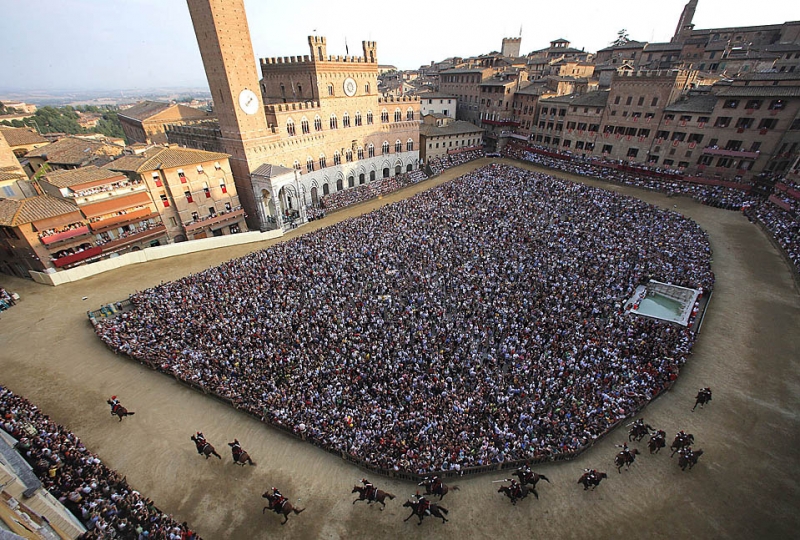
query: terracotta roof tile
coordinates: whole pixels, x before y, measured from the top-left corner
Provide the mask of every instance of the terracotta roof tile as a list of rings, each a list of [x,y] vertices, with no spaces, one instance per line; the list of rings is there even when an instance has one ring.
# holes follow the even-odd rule
[[[118,115],[141,121],[145,120],[171,107],[170,103],[157,102],[153,101],[143,101],[127,109],[118,112]]]
[[[0,133],[11,147],[20,146],[30,144],[37,144],[46,143],[49,141],[34,131],[28,128],[0,127]]]
[[[73,137],[66,137],[48,145],[36,149],[28,153],[25,157],[40,157],[53,164],[76,165],[82,165],[98,157],[106,157],[109,155],[114,155],[114,151],[122,149],[101,141],[89,140]]]
[[[7,226],[16,226],[74,212],[78,210],[76,205],[64,199],[44,195],[18,200],[4,199],[0,200],[0,225]]]
[[[124,156],[106,165],[105,168],[112,170],[124,171],[141,173],[142,172],[181,167],[212,161],[228,159],[228,154],[185,148],[161,148],[148,149],[140,156]]]
[[[90,165],[76,169],[69,170],[55,171],[47,174],[44,179],[54,186],[61,188],[71,187],[71,186],[89,183],[107,179],[118,178],[122,175],[116,172]]]

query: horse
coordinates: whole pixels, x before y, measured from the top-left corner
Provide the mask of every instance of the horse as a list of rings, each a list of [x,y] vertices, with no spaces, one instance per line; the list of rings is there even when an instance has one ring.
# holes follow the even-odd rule
[[[366,490],[366,486],[361,486],[355,485],[351,493],[359,493],[359,497],[353,501],[353,504],[362,500],[366,500],[368,505],[373,502],[377,502],[381,504],[381,510],[385,509],[385,500],[387,497],[392,501],[396,496],[392,494],[379,489],[374,489],[369,498],[367,497]]]
[[[532,471],[528,471],[521,469],[519,469],[512,474],[519,478],[519,483],[524,486],[529,485],[531,493],[538,499],[539,497],[535,487],[540,480],[544,480],[551,484],[551,481],[544,475]]]
[[[426,495],[438,495],[441,501],[446,494],[451,490],[456,491],[460,489],[458,485],[449,486],[443,483],[436,477],[432,478],[426,477],[423,481],[418,484],[418,486],[424,486],[426,490]]]
[[[525,485],[517,484],[518,490],[513,490],[511,486],[502,486],[498,489],[498,493],[502,493],[511,499],[512,505],[516,505],[517,500],[521,500],[527,497],[530,491]]]
[[[629,442],[634,440],[638,442],[647,434],[654,430],[654,428],[640,420],[633,424],[629,431]]]
[[[193,435],[189,438],[194,441],[199,451],[208,459],[212,454],[220,459],[222,457],[216,452],[214,447],[209,443],[203,439],[199,439]]]
[[[426,515],[426,511],[420,511],[420,503],[409,500],[407,500],[402,507],[411,508],[412,512],[404,521],[406,521],[416,514],[419,519],[418,525],[421,525],[423,518],[428,515],[442,519],[443,523],[449,521],[444,517],[449,513],[447,509],[435,503],[430,503]]]
[[[598,486],[603,479],[607,478],[607,474],[604,472],[598,472],[595,476],[590,472],[585,472],[579,479],[577,483],[584,485],[584,490],[587,490],[591,485],[593,490]]]
[[[635,456],[639,454],[638,449],[634,448],[628,451],[622,451],[618,453],[615,457],[614,462],[620,474],[622,466],[626,466],[626,470],[629,470],[630,465],[635,461]]]
[[[689,446],[694,443],[694,438],[693,434],[684,434],[683,436],[677,435],[674,440],[670,447],[672,451],[670,457],[674,456],[675,453],[685,446]]]
[[[247,452],[243,450],[240,444],[236,438],[233,442],[227,445],[231,447],[234,464],[241,465],[243,468],[246,463],[252,466],[257,465],[252,460]]]
[[[708,388],[704,388],[699,391],[697,395],[695,404],[691,410],[693,413],[696,408],[699,404],[703,409],[705,404],[711,401],[712,397],[712,391]]]
[[[658,432],[652,434],[648,442],[648,446],[650,454],[654,454],[658,453],[660,449],[665,447],[665,441],[666,433],[662,430],[658,430]]]
[[[278,498],[269,492],[265,492],[261,498],[265,498],[269,501],[269,505],[264,507],[262,511],[262,515],[269,509],[274,511],[278,514],[282,514],[284,516],[284,520],[281,524],[285,524],[288,520],[289,515],[293,512],[298,515],[306,509],[304,508],[297,509],[285,498],[275,506],[273,508],[273,504],[276,500]]]
[[[683,449],[679,454],[679,459],[678,463],[681,469],[685,471],[688,464],[690,471],[697,462],[699,457],[704,453],[702,449],[695,451],[688,449]]]
[[[107,402],[111,407],[111,415],[118,415],[120,423],[124,416],[130,416],[136,413],[132,411],[129,411],[124,407],[120,404],[114,404],[111,400],[107,400]]]

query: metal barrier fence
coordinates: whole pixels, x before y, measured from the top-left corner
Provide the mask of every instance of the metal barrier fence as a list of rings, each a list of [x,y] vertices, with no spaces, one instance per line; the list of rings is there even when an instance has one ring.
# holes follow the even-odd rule
[[[121,301],[107,304],[100,307],[100,309],[92,311],[87,311],[87,316],[94,325],[97,319],[111,317],[126,310],[133,305],[129,298]]]

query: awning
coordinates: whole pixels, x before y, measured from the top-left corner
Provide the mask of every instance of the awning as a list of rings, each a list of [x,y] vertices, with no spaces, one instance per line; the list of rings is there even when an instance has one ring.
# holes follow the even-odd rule
[[[148,192],[140,192],[100,202],[79,207],[87,218],[92,218],[111,213],[139,206],[150,204],[151,200]]]

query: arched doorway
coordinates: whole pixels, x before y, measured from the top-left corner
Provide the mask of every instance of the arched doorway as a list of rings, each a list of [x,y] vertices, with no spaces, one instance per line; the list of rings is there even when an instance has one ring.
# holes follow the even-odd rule
[[[359,175],[359,184],[364,184],[365,182],[365,175],[366,174],[362,173],[360,174]]]
[[[315,186],[311,188],[312,207],[318,207],[319,205],[318,188]]]
[[[408,164],[406,168],[407,173],[408,172],[412,172],[412,165],[410,164]]]
[[[348,179],[348,187],[350,188],[354,187],[355,183],[354,177],[353,176],[349,176]]]
[[[261,194],[261,205],[264,218],[264,222],[262,226],[268,229],[273,229],[279,226],[279,221],[280,217],[276,208],[275,199],[267,189],[262,189]]]
[[[341,178],[337,179],[336,187],[337,191],[341,191],[343,188],[343,182]]]
[[[389,178],[390,176],[390,170],[388,167],[384,167],[386,168],[383,168],[383,178]]]
[[[376,178],[376,171],[372,170],[371,172],[370,170],[370,180],[371,182],[375,180]]]
[[[402,170],[402,169],[401,165],[396,165],[395,168],[395,175],[397,175],[401,174]]]
[[[323,196],[326,195],[328,195],[330,191],[329,184],[326,182],[327,183],[323,184]]]

